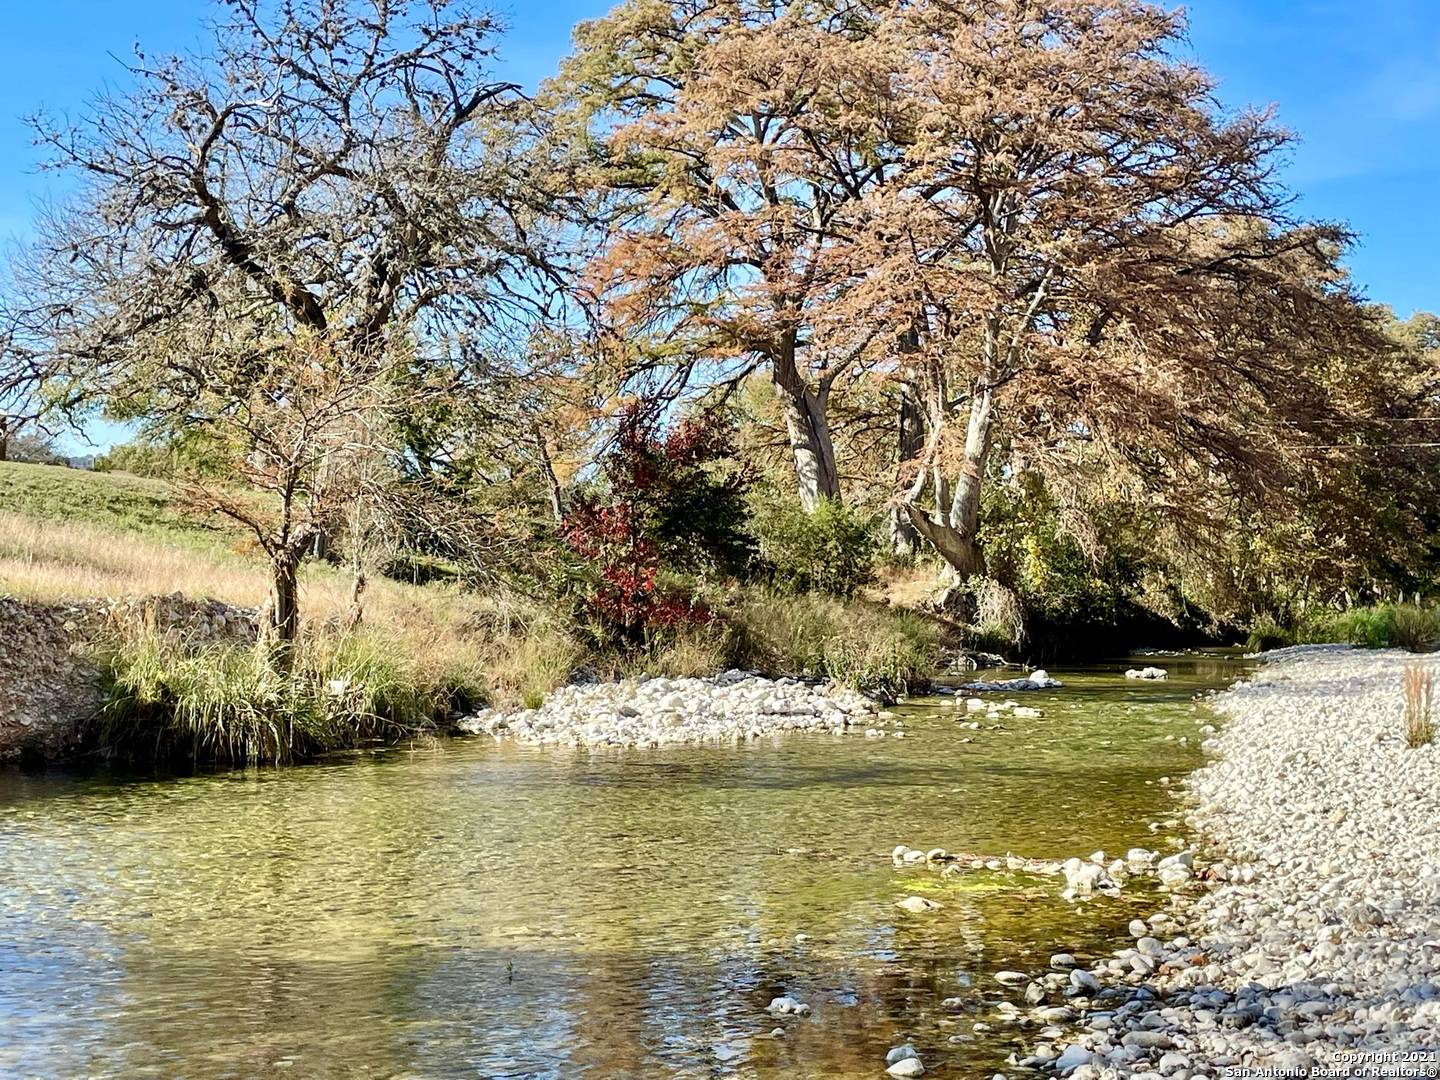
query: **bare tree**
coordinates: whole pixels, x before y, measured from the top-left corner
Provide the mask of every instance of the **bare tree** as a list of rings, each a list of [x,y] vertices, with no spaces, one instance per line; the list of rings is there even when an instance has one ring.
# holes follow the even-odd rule
[[[257,530],[275,571],[274,634],[283,640],[295,634],[294,570],[306,535],[329,502],[318,489],[331,467],[353,419],[372,410],[402,361],[420,381],[439,370],[452,387],[507,376],[505,340],[524,336],[524,323],[546,302],[554,271],[539,254],[544,229],[529,197],[531,108],[512,86],[486,74],[496,35],[493,20],[451,0],[225,0],[205,54],[155,59],[137,51],[128,92],[101,95],[77,123],[34,122],[54,166],[82,179],[81,198],[40,221],[38,242],[20,266],[17,293],[27,297],[8,385],[51,388],[65,400],[100,402],[115,415],[214,427],[222,440],[234,440],[245,478],[269,491],[304,493],[301,516],[282,498],[278,520]],[[245,518],[233,504],[214,500],[216,510]]]
[[[229,469],[223,476],[190,477],[183,484],[190,503],[197,508],[229,518],[250,531],[269,561],[272,589],[266,623],[276,655],[283,663],[299,630],[298,572],[317,537],[332,535],[352,522],[359,508],[373,503],[390,458],[380,437],[400,409],[412,403],[402,393],[386,352],[373,359],[351,351],[338,355],[318,336],[304,330],[268,342],[263,338],[231,357],[194,346],[187,352],[204,381],[192,381],[167,368],[167,384],[148,397],[150,425],[175,422],[203,425]],[[357,567],[356,607],[363,588]]]

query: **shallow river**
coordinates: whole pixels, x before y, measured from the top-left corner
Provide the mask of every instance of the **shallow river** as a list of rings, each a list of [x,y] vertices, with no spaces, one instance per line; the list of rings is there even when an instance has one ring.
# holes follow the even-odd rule
[[[930,698],[903,706],[905,740],[798,734],[736,748],[679,748],[602,754],[525,748],[483,740],[364,755],[313,767],[151,780],[102,775],[0,773],[0,1075],[52,1077],[882,1077],[885,1049],[912,1040],[933,1076],[988,1077],[1022,1037],[1008,1028],[972,1034],[996,997],[995,970],[1041,966],[1060,948],[1084,957],[1116,946],[1133,914],[1156,910],[1153,895],[1066,905],[1054,880],[981,874],[949,878],[890,866],[893,845],[1049,857],[1158,844],[1147,823],[1175,813],[1163,776],[1179,777],[1199,762],[1195,692],[1232,682],[1241,669],[1222,657],[1161,658],[1171,680],[1146,684],[1120,678],[1124,665],[1055,672],[1064,689],[1011,695],[1045,710],[1043,719],[1004,719],[1005,732],[960,730],[955,710]],[[812,1004],[811,1018],[776,1021],[763,1008],[782,992]],[[909,916],[892,905],[912,892],[940,901],[942,911]]]

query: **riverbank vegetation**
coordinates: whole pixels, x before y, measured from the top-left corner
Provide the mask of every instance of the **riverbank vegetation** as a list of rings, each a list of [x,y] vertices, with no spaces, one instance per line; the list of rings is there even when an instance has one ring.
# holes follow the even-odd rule
[[[582,593],[567,606],[559,594],[466,586],[455,568],[423,585],[381,574],[366,588],[363,622],[348,623],[354,585],[344,558],[308,560],[298,585],[307,619],[287,676],[279,674],[254,643],[159,631],[142,613],[110,623],[91,650],[107,681],[108,704],[90,727],[89,741],[105,754],[147,760],[226,761],[303,759],[329,749],[441,730],[456,712],[489,704],[533,704],[576,677],[605,679],[645,674],[691,677],[738,667],[774,674],[811,675],[891,695],[924,686],[940,661],[949,630],[935,618],[868,600],[780,590],[764,581],[686,584],[703,595],[706,617],[648,633],[636,644],[625,643],[588,616]],[[182,497],[164,483],[49,466],[0,463],[0,482],[25,493],[22,512],[0,513],[0,591],[43,603],[177,594],[216,599],[245,611],[262,610],[269,588],[266,562],[239,529],[202,528],[180,508]],[[406,578],[408,563],[393,570]]]
[[[1422,648],[1436,637],[1440,320],[1422,313],[1403,320],[1359,294],[1345,273],[1346,229],[1299,217],[1275,170],[1291,137],[1263,113],[1222,110],[1204,71],[1175,57],[1184,18],[1143,3],[952,6],[929,4],[741,8],[632,1],[576,29],[574,53],[533,96],[490,69],[502,36],[492,21],[449,2],[223,4],[205,49],[177,58],[136,57],[125,82],[72,125],[37,116],[35,134],[77,189],[12,263],[1,305],[0,440],[105,416],[135,432],[83,479],[17,471],[0,506],[0,588],[38,597],[186,592],[260,610],[256,652],[135,638],[110,644],[109,744],[147,740],[227,756],[284,756],[331,746],[337,708],[356,739],[417,726],[478,700],[536,701],[567,679],[643,671],[686,675],[737,666],[819,675],[892,694],[920,685],[955,645],[1035,661],[1144,644],[1305,641],[1317,635]],[[385,657],[355,702],[326,688],[354,683],[354,657]]]
[[[1346,643],[1368,648],[1396,647],[1415,652],[1428,651],[1440,644],[1440,609],[1433,604],[1381,603],[1338,612],[1322,611],[1284,626],[1272,619],[1257,622],[1251,627],[1247,643],[1253,652],[1299,644],[1328,643]]]

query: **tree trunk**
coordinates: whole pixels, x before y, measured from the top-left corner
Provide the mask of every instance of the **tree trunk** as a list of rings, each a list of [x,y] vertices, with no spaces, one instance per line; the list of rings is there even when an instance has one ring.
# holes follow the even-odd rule
[[[993,392],[988,386],[976,389],[972,398],[962,470],[956,481],[953,500],[950,510],[950,526],[973,539],[978,534],[981,505],[981,491],[992,442],[993,428],[992,420]]]
[[[898,461],[901,465],[920,456],[924,448],[924,424],[919,399],[913,382],[901,382],[900,400],[898,412]],[[906,508],[897,504],[891,512],[890,529],[892,548],[896,555],[912,556],[919,552],[920,534],[912,522]]]
[[[962,466],[951,497],[948,483],[937,485],[935,509],[931,515],[927,515],[917,506],[908,503],[904,508],[912,524],[954,570],[961,580],[984,572],[984,557],[978,539],[982,486],[993,437],[993,392],[988,385],[977,386],[971,401]]]
[[[543,477],[545,481],[553,522],[558,526],[563,523],[564,517],[562,490],[543,434],[538,423],[532,425],[532,433],[538,452]]]
[[[346,623],[348,629],[353,630],[359,627],[363,620],[363,603],[362,598],[367,586],[367,577],[363,569],[358,565],[354,568],[353,575],[350,602]]]
[[[793,340],[787,340],[772,363],[773,379],[784,406],[787,429],[795,467],[800,500],[806,512],[813,512],[824,498],[840,499],[838,473],[828,420],[827,405],[828,394],[823,388],[818,394],[806,384],[795,363],[795,346]]]
[[[905,508],[909,519],[921,536],[930,543],[961,580],[983,573],[984,569],[983,554],[974,533],[966,534],[949,525],[936,523],[921,509],[912,504],[906,504]]]
[[[283,670],[289,670],[292,660],[293,645],[298,635],[299,622],[298,601],[298,557],[287,550],[274,556],[271,561],[272,588],[268,626],[266,636],[273,660]]]

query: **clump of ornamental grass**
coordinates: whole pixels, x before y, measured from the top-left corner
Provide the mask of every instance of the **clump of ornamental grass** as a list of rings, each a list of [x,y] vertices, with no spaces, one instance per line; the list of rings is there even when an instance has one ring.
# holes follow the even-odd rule
[[[737,632],[725,617],[713,617],[702,623],[692,623],[678,625],[654,636],[640,652],[617,658],[615,674],[626,678],[643,673],[673,678],[706,677],[739,665],[744,667],[744,659],[740,652]]]
[[[1417,605],[1396,605],[1392,618],[1392,644],[1416,653],[1428,650],[1440,639],[1440,610],[1430,606]]]
[[[1414,748],[1433,743],[1436,733],[1434,714],[1434,687],[1433,674],[1416,662],[1406,666],[1402,680],[1404,702],[1403,733],[1407,746]]]
[[[283,762],[337,745],[340,739],[323,700],[305,680],[284,676],[256,648],[220,643],[187,648],[174,639],[148,631],[120,639],[105,650],[102,661],[108,695],[94,734],[102,755],[137,760],[187,759],[194,762]]]

